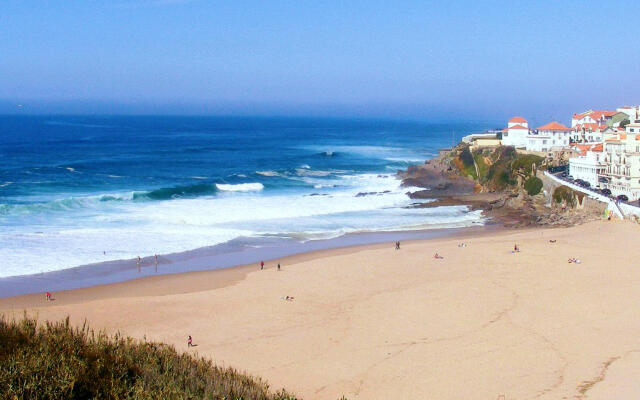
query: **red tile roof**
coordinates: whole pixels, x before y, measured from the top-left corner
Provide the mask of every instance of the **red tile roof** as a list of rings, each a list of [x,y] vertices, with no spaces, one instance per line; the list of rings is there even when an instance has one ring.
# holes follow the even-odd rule
[[[521,125],[514,125],[508,128],[509,130],[512,129],[523,129],[528,130],[528,128]]]
[[[522,124],[520,123],[525,123],[529,122],[525,119],[521,117],[517,116],[516,116],[512,118],[507,122],[511,123],[515,123]]]
[[[578,114],[573,114],[573,115],[572,119],[576,119],[578,120],[588,116],[596,121],[602,118],[603,116],[608,117],[612,116],[618,113],[617,111],[603,110],[591,110]]]
[[[591,115],[590,113],[590,117],[597,121],[598,120],[599,120],[603,117],[610,117],[618,113],[617,111],[601,110],[597,111],[594,111]]]
[[[573,119],[581,119],[587,116],[593,112],[594,111],[590,111],[592,110],[577,114],[573,114]]]
[[[549,131],[570,131],[571,129],[562,124],[555,121],[552,122],[537,128],[538,130]]]

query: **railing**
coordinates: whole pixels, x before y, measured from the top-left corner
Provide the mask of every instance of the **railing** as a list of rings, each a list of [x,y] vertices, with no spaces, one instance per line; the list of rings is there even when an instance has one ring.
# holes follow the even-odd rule
[[[574,190],[585,194],[590,197],[600,201],[608,204],[607,208],[615,213],[619,218],[624,219],[624,215],[619,206],[611,199],[605,196],[582,187],[577,185],[570,182],[565,181],[546,171],[544,171],[544,175],[548,177],[556,182],[565,186],[569,187]]]

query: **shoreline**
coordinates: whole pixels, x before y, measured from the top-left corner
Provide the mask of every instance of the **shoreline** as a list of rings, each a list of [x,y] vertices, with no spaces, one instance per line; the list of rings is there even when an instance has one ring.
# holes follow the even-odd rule
[[[238,238],[226,243],[193,249],[183,252],[158,255],[159,262],[156,268],[153,256],[144,257],[139,270],[135,259],[115,260],[85,265],[49,272],[0,278],[0,299],[50,292],[70,291],[146,279],[177,275],[188,273],[213,271],[247,267],[263,261],[283,260],[293,257],[325,251],[362,247],[399,241],[412,241],[462,235],[466,232],[489,232],[502,229],[501,225],[487,221],[481,225],[453,228],[441,228],[401,231],[389,231],[348,233],[335,238],[312,240],[301,242],[291,239],[279,239],[269,243],[262,247],[234,246],[230,242],[242,242],[244,238]]]
[[[56,301],[46,302],[43,295],[36,294],[0,299],[0,313],[7,318],[22,318],[24,312],[42,321],[69,318],[74,327],[87,322],[91,328],[174,345],[180,351],[195,352],[221,366],[231,366],[266,380],[273,389],[285,387],[305,399],[364,398],[368,399],[407,398],[533,398],[549,399],[583,397],[585,391],[595,398],[634,398],[633,384],[640,359],[634,356],[639,346],[640,321],[635,317],[640,294],[632,289],[640,283],[640,276],[633,262],[640,254],[632,244],[639,227],[629,222],[603,220],[566,228],[499,229],[472,233],[465,229],[446,237],[403,241],[401,251],[394,251],[392,242],[310,252],[285,258],[279,273],[270,262],[263,272],[256,265],[152,277],[53,294]],[[602,364],[614,358],[610,374],[601,374]],[[185,344],[186,335],[192,335],[198,347],[190,350]],[[568,256],[582,259],[579,265],[566,263]],[[513,243],[519,243],[522,252],[512,253]],[[434,251],[445,257],[439,260],[433,258]],[[600,246],[584,246],[595,241]],[[285,295],[296,298],[285,302]]]

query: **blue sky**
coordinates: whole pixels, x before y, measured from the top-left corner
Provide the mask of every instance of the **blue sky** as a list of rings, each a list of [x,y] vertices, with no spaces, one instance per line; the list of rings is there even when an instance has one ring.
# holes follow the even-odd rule
[[[567,122],[572,111],[640,103],[640,50],[638,46],[640,1],[461,1],[331,1],[101,0],[3,0],[0,4],[0,113],[123,113],[348,116],[431,118],[465,115],[469,118],[501,118],[516,114],[540,120],[557,119]]]

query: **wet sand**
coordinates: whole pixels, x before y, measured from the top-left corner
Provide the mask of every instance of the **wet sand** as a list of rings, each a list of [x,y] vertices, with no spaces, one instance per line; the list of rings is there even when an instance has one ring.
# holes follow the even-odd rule
[[[448,399],[509,399],[638,398],[637,372],[640,368],[640,271],[637,266],[640,250],[636,244],[640,226],[631,223],[601,221],[570,228],[507,231],[406,242],[398,252],[391,243],[321,251],[281,259],[282,272],[270,261],[262,272],[256,265],[220,270],[161,276],[53,294],[57,300],[47,303],[41,294],[0,299],[0,311],[19,318],[25,310],[41,319],[58,319],[70,315],[72,322],[80,325],[86,319],[92,327],[168,343],[267,379],[273,388],[285,387],[306,399],[382,399],[425,398]],[[187,349],[186,336],[192,335],[198,348]],[[568,264],[568,257],[580,258],[581,264]],[[518,242],[521,253],[510,252]],[[432,258],[436,251],[445,259]],[[293,295],[293,302],[282,299]]]

